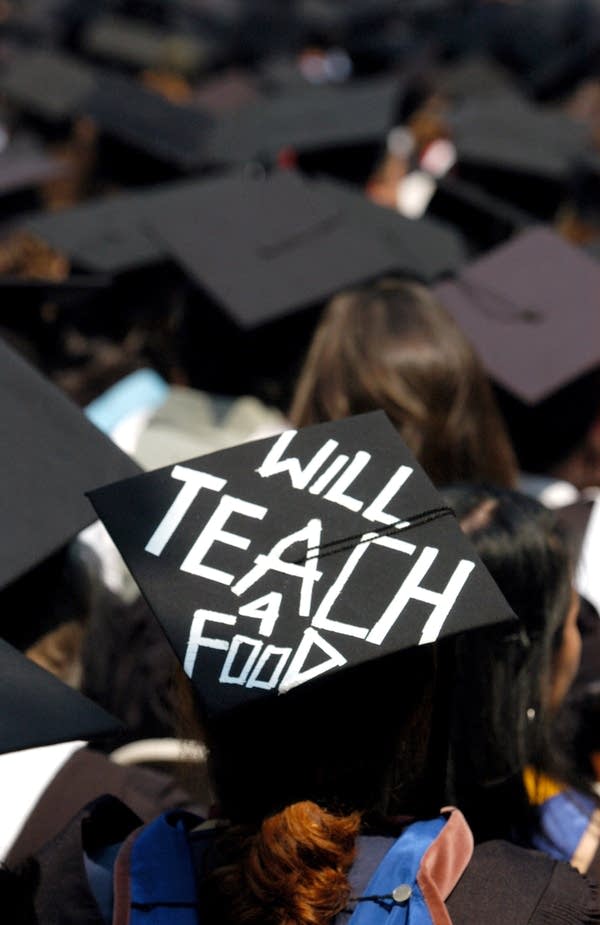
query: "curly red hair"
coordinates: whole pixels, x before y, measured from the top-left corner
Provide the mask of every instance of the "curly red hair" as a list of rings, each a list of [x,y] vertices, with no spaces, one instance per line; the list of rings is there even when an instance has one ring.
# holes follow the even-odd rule
[[[264,820],[259,831],[251,836],[238,834],[236,847],[229,856],[229,862],[217,868],[208,879],[203,912],[208,912],[208,920],[243,925],[324,925],[345,908],[350,898],[350,888],[347,875],[354,859],[356,838],[360,827],[360,814],[356,813],[346,816],[333,815],[312,802],[304,801],[289,806],[279,813]]]

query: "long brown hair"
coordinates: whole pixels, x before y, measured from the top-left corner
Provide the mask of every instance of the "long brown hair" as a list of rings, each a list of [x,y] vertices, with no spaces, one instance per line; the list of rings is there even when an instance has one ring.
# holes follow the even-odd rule
[[[453,320],[425,287],[413,282],[385,278],[374,285],[341,293],[329,303],[317,328],[298,382],[289,415],[293,425],[299,427],[383,408],[435,483],[442,484],[454,481],[485,481],[508,487],[516,483],[516,462],[489,384],[474,351]]]

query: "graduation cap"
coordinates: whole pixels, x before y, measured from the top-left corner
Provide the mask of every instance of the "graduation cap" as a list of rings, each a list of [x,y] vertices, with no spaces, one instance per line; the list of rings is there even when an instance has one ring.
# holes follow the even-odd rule
[[[315,189],[321,191],[360,222],[365,234],[368,228],[389,245],[394,258],[396,272],[430,283],[457,270],[467,260],[467,249],[461,232],[451,226],[450,222],[427,215],[419,219],[407,219],[394,210],[377,206],[364,196],[359,194],[351,187],[340,182],[320,178],[314,181]]]
[[[541,217],[550,218],[563,196],[572,161],[586,152],[590,144],[589,129],[560,111],[533,105],[517,95],[504,94],[490,99],[466,101],[455,109],[448,117],[452,138],[457,150],[458,166],[461,177],[481,183],[489,191],[518,203],[521,207],[537,210]]]
[[[127,147],[143,153],[152,159],[184,172],[200,168],[207,162],[206,150],[208,134],[213,124],[213,117],[199,109],[172,103],[160,95],[145,88],[136,81],[117,74],[101,73],[84,103],[85,111],[98,125],[105,134]]]
[[[4,588],[66,544],[80,531],[94,521],[93,510],[84,495],[85,491],[113,479],[133,474],[139,470],[135,463],[98,431],[64,395],[0,340],[0,475],[3,542],[0,560],[0,588]]]
[[[353,30],[375,28],[399,13],[397,0],[340,0],[302,0],[298,9],[298,13],[307,28],[323,39],[331,41],[346,41]]]
[[[86,202],[73,208],[53,213],[44,212],[26,217],[22,225],[57,250],[68,255],[75,266],[97,273],[119,273],[132,269],[141,269],[160,261],[163,255],[161,247],[149,237],[141,226],[140,209],[142,194],[130,192]]]
[[[538,220],[528,212],[474,184],[451,173],[438,179],[427,209],[427,217],[435,217],[456,227],[460,231],[475,253],[486,251],[508,239],[518,232],[532,225],[538,224]]]
[[[516,90],[515,82],[510,73],[490,57],[483,54],[472,54],[461,58],[439,69],[435,76],[435,85],[446,95],[454,99],[486,97],[486,99],[509,94],[514,97]]]
[[[6,196],[37,187],[46,182],[57,178],[65,173],[65,165],[56,158],[46,154],[30,135],[20,133],[15,135],[0,153],[0,196]]]
[[[558,179],[566,177],[571,159],[586,149],[589,139],[589,132],[585,125],[572,119],[561,111],[530,104],[523,98],[513,94],[480,101],[465,101],[449,118],[460,163],[494,167],[511,172]]]
[[[49,122],[64,122],[81,114],[84,103],[94,84],[94,71],[82,62],[70,56],[57,52],[45,50],[26,51],[21,49],[0,77],[0,91],[13,105]]]
[[[341,151],[382,144],[392,123],[400,88],[397,76],[387,76],[356,81],[340,86],[311,87],[266,98],[222,119],[216,124],[207,149],[209,158],[217,164],[232,165],[254,160],[274,162],[282,149],[292,149],[299,155],[320,154],[332,150]]]
[[[208,292],[240,328],[249,330],[320,303],[340,289],[396,270],[430,280],[457,267],[463,254],[456,236],[431,222],[420,225],[370,203],[346,187],[323,181],[314,183],[291,171],[281,171],[264,178],[249,178],[235,174],[202,182],[184,206],[178,190],[171,205],[165,196],[153,202],[148,227],[170,255],[203,290]]]
[[[215,57],[215,42],[202,41],[199,35],[170,32],[161,26],[113,13],[106,13],[93,19],[87,24],[82,37],[82,46],[86,53],[135,69],[162,68],[184,74],[194,74],[211,66]]]
[[[448,509],[383,412],[309,427],[206,456],[93,491],[89,496],[197,689],[209,715],[227,712],[243,704],[279,694],[343,669],[470,629],[510,620],[514,616]]]
[[[112,734],[122,726],[116,719],[82,695],[67,686],[24,656],[5,641],[0,638],[0,754],[74,740],[87,740]]]
[[[524,231],[507,243],[463,268],[454,281],[443,282],[436,287],[436,294],[474,345],[493,380],[526,405],[536,405],[574,380],[598,366],[600,362],[600,316],[598,301],[600,286],[600,267],[597,261],[563,240],[546,227],[536,227]]]

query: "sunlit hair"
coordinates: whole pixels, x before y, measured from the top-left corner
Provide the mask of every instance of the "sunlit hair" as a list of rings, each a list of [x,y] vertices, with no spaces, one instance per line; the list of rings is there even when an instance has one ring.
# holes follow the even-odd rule
[[[512,487],[517,473],[513,453],[489,384],[474,351],[453,320],[425,287],[413,282],[385,278],[376,284],[342,293],[329,303],[317,328],[296,388],[289,416],[294,426],[300,427],[383,408],[435,484],[474,479]]]
[[[219,845],[221,855],[217,876],[208,878],[205,886],[202,906],[211,921],[234,925],[321,925],[330,921],[346,907],[351,896],[347,875],[355,856],[355,844],[360,825],[360,814],[337,816],[327,812],[312,802],[304,801],[287,807],[282,811],[266,819],[257,833],[248,834],[234,828]]]

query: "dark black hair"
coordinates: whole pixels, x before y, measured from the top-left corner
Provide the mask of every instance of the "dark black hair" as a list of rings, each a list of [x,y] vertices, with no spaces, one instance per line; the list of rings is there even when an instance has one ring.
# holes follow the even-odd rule
[[[455,742],[464,741],[455,756],[459,766],[472,763],[481,769],[475,776],[485,783],[481,792],[459,793],[456,799],[477,817],[477,803],[489,801],[488,791],[498,787],[500,812],[507,812],[503,805],[508,801],[513,805],[506,817],[514,828],[505,834],[515,837],[531,825],[532,817],[522,778],[523,769],[528,765],[554,778],[588,791],[588,782],[582,780],[570,755],[570,744],[565,738],[568,722],[559,723],[548,707],[553,657],[562,645],[563,628],[572,600],[572,571],[567,543],[553,514],[532,498],[506,488],[467,485],[450,487],[442,492],[447,503],[452,508],[479,555],[519,619],[519,624],[506,624],[485,633],[465,634],[456,641],[457,696],[453,711],[456,729]],[[471,729],[463,720],[468,716]]]

